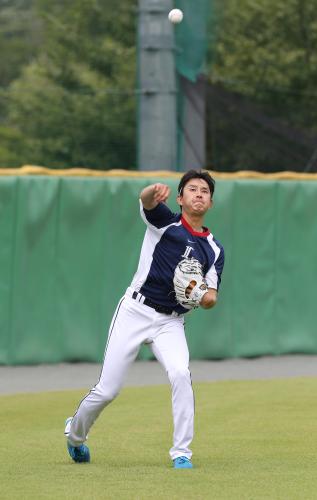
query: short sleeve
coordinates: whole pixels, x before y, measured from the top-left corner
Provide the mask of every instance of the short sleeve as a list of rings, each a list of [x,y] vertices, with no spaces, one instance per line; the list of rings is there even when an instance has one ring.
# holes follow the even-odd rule
[[[140,199],[140,210],[142,218],[148,227],[159,229],[163,228],[177,221],[181,218],[179,214],[175,214],[171,211],[167,205],[163,203],[159,203],[154,209],[148,210],[144,208],[142,203]]]
[[[221,282],[221,278],[224,265],[224,250],[222,246],[221,245],[219,254],[217,258],[214,263],[209,270],[206,275],[205,278],[206,279],[208,288],[212,288],[218,290]]]

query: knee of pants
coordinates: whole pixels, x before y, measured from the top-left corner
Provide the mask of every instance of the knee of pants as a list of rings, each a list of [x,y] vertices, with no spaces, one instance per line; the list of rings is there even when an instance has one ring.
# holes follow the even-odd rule
[[[120,387],[110,387],[97,385],[94,392],[98,397],[99,400],[105,405],[109,403],[116,398],[120,391]]]
[[[188,367],[176,367],[178,368],[174,368],[168,372],[168,376],[171,383],[171,384],[184,383],[190,382],[191,383],[190,371],[189,371]]]

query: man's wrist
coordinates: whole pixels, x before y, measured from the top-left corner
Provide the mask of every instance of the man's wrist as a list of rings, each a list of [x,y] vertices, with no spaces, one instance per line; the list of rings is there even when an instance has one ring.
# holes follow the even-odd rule
[[[208,288],[206,284],[204,283],[199,284],[201,285],[196,284],[190,293],[189,296],[190,299],[197,303],[197,305],[200,304],[204,296],[208,291]]]
[[[205,309],[209,309],[215,306],[217,302],[217,292],[215,289],[211,289],[209,288],[207,292],[202,298],[200,304],[201,307]]]

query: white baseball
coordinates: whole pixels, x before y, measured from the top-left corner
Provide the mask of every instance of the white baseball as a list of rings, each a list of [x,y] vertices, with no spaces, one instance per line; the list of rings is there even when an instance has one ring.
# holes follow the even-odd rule
[[[179,9],[173,9],[169,12],[168,17],[169,21],[173,23],[173,24],[177,24],[181,22],[183,19],[183,12]]]

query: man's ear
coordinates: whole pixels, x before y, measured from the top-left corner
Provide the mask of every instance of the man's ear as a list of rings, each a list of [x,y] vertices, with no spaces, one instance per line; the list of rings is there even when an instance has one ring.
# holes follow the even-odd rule
[[[177,203],[181,208],[182,205],[182,198],[179,194],[176,199]]]
[[[210,210],[213,206],[213,199],[211,199],[210,202],[209,208]]]

